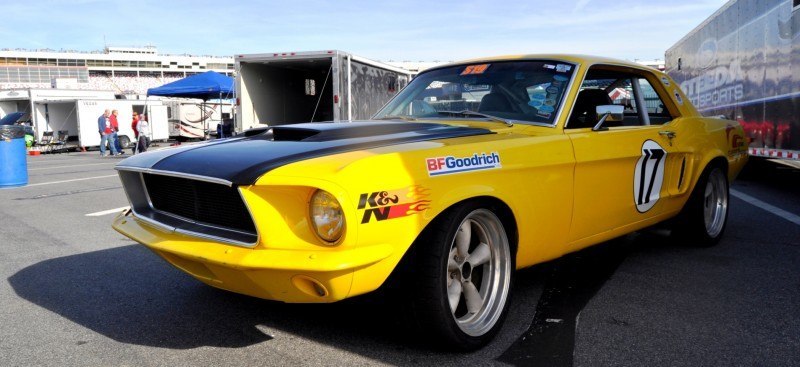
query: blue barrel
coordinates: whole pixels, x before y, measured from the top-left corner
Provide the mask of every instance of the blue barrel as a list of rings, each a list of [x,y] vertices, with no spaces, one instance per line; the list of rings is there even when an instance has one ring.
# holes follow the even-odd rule
[[[0,128],[0,188],[20,186],[26,185],[28,182],[27,163],[26,158],[27,155],[25,143],[25,131],[23,126],[11,125],[2,125]]]

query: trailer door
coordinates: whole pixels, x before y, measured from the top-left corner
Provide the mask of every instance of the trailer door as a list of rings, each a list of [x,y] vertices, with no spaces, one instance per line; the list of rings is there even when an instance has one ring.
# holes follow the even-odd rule
[[[81,147],[85,147],[100,146],[100,135],[98,129],[98,118],[104,113],[105,107],[100,105],[95,101],[78,101],[76,104],[76,110],[78,121],[78,142]]]
[[[161,105],[156,105],[152,106],[149,106],[149,114],[148,112],[151,132],[151,140],[167,140],[169,137],[169,123],[167,113],[167,106]]]
[[[279,125],[292,123],[328,121],[335,120],[337,116],[334,110],[336,77],[338,65],[334,65],[332,55],[313,56],[248,62],[240,62],[241,95],[241,117],[244,128],[257,124]]]

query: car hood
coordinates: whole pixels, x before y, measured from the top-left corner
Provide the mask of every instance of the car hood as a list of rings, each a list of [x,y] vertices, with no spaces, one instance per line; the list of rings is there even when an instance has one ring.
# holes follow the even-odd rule
[[[177,148],[150,152],[125,159],[116,166],[117,170],[128,170],[173,173],[188,176],[211,178],[234,185],[251,185],[263,174],[275,168],[302,160],[346,152],[423,141],[488,134],[492,134],[492,130],[435,123],[376,121],[359,121],[355,122],[310,123],[276,126],[250,136],[220,140]]]

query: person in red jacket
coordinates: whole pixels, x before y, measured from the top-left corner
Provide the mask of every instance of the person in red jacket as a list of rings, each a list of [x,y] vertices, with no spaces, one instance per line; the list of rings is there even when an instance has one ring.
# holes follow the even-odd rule
[[[125,154],[121,147],[119,142],[118,135],[119,130],[118,115],[118,110],[114,109],[116,110],[112,110],[112,114],[109,118],[112,131],[112,140],[115,145],[117,151],[119,155]]]
[[[137,142],[137,144],[133,144],[132,149],[132,154],[136,154],[139,138],[138,140],[139,134],[137,127],[139,120],[139,116],[138,114],[135,110],[132,115],[133,115],[132,124],[132,129],[136,138],[133,140]]]

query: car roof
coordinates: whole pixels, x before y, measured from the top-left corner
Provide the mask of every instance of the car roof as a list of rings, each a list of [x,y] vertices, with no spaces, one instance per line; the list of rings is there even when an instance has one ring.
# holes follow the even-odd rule
[[[643,70],[646,70],[658,73],[659,71],[634,62],[623,60],[589,55],[571,54],[526,54],[524,55],[508,55],[478,58],[471,59],[450,63],[427,69],[425,71],[467,64],[484,63],[504,61],[533,60],[544,60],[563,61],[582,65],[603,64],[607,64],[625,66]]]

